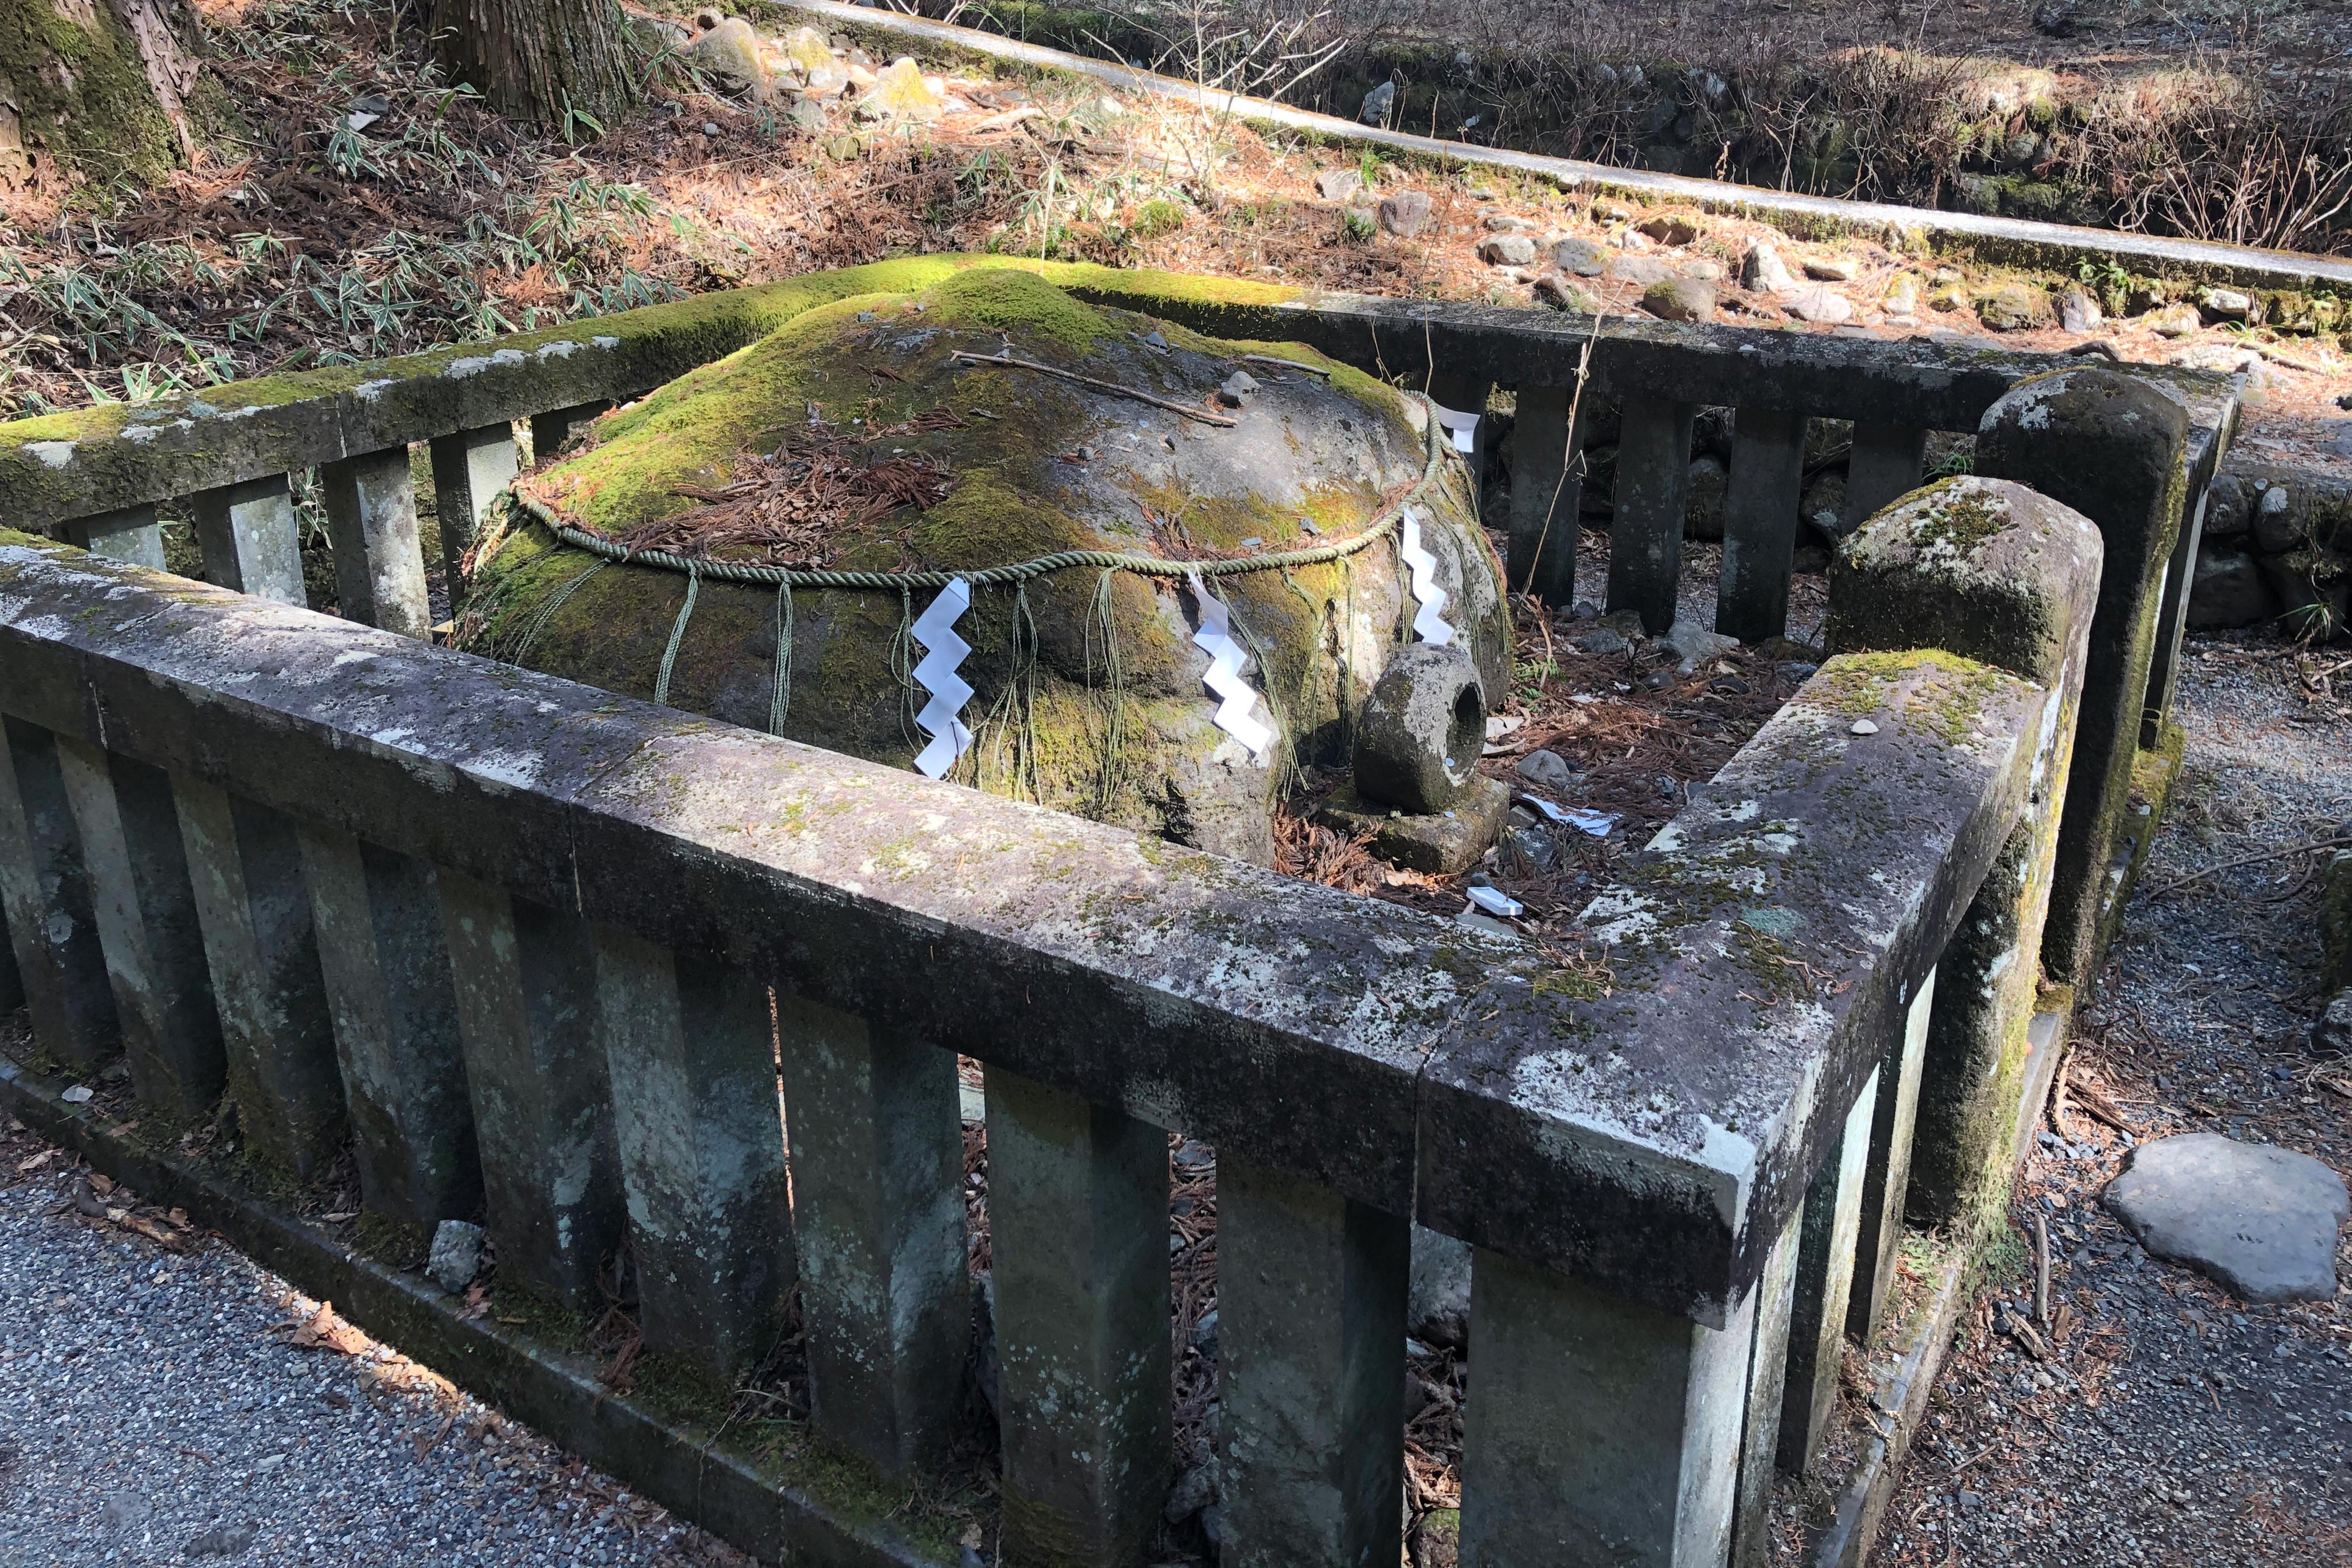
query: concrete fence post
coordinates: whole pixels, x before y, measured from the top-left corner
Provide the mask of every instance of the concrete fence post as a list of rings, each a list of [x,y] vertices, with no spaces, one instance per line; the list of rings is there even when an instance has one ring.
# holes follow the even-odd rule
[[[88,871],[94,910],[135,1091],[148,1114],[163,1124],[198,1118],[212,1110],[226,1085],[226,1058],[181,829],[167,773],[61,736],[58,755]]]
[[[2194,500],[2186,504],[2186,516],[2167,569],[2148,679],[2143,700],[2139,746],[2144,750],[2158,747],[2178,686],[2179,660],[2210,497],[2210,486],[2200,483],[2194,487]]]
[[[320,470],[336,573],[339,604],[343,617],[412,637],[429,637],[431,621],[409,453],[404,446],[324,464]]]
[[[70,521],[63,528],[68,541],[90,553],[156,570],[167,568],[157,509],[150,503]]]
[[[1774,1559],[1769,1526],[1788,1372],[1787,1354],[1797,1266],[1801,1242],[1805,1209],[1801,1205],[1771,1244],[1755,1290],[1756,1301],[1738,1468],[1732,1562],[1739,1568],[1768,1568]]]
[[[50,731],[14,718],[0,719],[0,909],[4,910],[37,1047],[77,1073],[88,1074],[109,1063],[121,1048],[121,1032],[80,839],[71,810],[58,739]]]
[[[1582,487],[1580,454],[1585,419],[1580,407],[1575,432],[1569,427],[1570,406],[1578,401],[1574,386],[1521,385],[1512,441],[1511,514],[1506,574],[1511,592],[1532,594],[1548,605],[1565,606],[1572,602]]]
[[[513,481],[519,470],[519,454],[511,424],[500,423],[434,437],[429,444],[436,518],[449,603],[453,616],[464,602],[464,560],[478,538],[480,524],[495,497]]]
[[[1737,410],[1724,519],[1723,555],[1715,630],[1750,644],[1786,634],[1790,573],[1801,513],[1806,419],[1802,414],[1749,407]]]
[[[310,906],[295,828],[283,816],[188,774],[173,773],[172,785],[223,1039],[228,1089],[248,1148],[303,1181],[325,1172],[343,1152],[347,1124]]]
[[[2104,370],[2071,370],[2023,381],[1987,409],[1978,437],[1978,472],[2026,486],[2088,518],[2101,535],[2105,554],[2084,674],[2040,959],[2053,982],[2080,986],[2092,980],[2105,910],[2109,867],[2121,839],[2158,636],[2165,579],[2183,518],[2189,418],[2179,404],[2138,379]]]
[[[1871,1132],[1881,1087],[1880,1072],[1874,1070],[1847,1112],[1836,1141],[1827,1152],[1803,1202],[1787,1332],[1786,1368],[1780,1415],[1779,1461],[1783,1470],[1810,1475],[1821,1451],[1835,1405],[1862,1213]]]
[[[2087,518],[2017,483],[1972,477],[1942,481],[1883,511],[1843,543],[1832,569],[1826,639],[1833,653],[1932,647],[2007,670],[2053,693],[2037,743],[2028,811],[1996,859],[1939,959],[1921,1071],[1906,1211],[1914,1223],[1942,1224],[2006,1191],[2006,1153],[2013,1141],[2032,1047],[2029,1030],[2038,994],[2037,963],[2074,741],[2101,583],[2103,551],[2099,531]]]
[[[191,499],[205,580],[232,590],[302,607],[307,605],[296,510],[286,476],[277,475],[199,493]]]
[[[1695,412],[1694,405],[1628,397],[1623,404],[1616,467],[1606,610],[1636,610],[1651,636],[1664,635],[1675,621]]]
[[[768,991],[740,972],[711,961],[677,955],[625,932],[596,927],[597,1026],[610,1075],[616,1141],[628,1205],[630,1246],[640,1294],[640,1324],[649,1347],[680,1362],[717,1391],[728,1390],[780,1342],[796,1268]]]
[[[1171,1441],[1168,1156],[1165,1132],[1123,1113],[999,1068],[986,1072],[989,1191],[1003,1456],[1003,1507],[1007,1560],[1089,1568],[1122,1568],[1139,1562],[1167,1494]]]
[[[1402,1530],[1403,1347],[1410,1260],[1407,1224],[1312,1184],[1251,1163],[1226,1150],[1219,1157],[1218,1302],[1227,1542],[1219,1561],[1265,1568],[1308,1563],[1385,1567]]]
[[[1846,1326],[1847,1336],[1865,1345],[1872,1342],[1879,1326],[1901,1246],[1917,1107],[1937,978],[1932,969],[1910,1000],[1904,1028],[1887,1041],[1879,1069],[1879,1092],[1871,1129]]]
[[[1880,510],[1919,486],[1922,479],[1927,431],[1918,428],[1857,419],[1854,425],[1848,464],[1844,510],[1840,522],[1848,534]]]
[[[1465,1408],[1460,1561],[1464,1568],[1515,1568],[1530,1563],[1610,1563],[1657,1568],[1715,1568],[1730,1549],[1757,1291],[1731,1305],[1723,1330],[1614,1296],[1481,1247],[1474,1256],[1472,1371]]]
[[[503,889],[442,868],[436,874],[488,1221],[501,1279],[591,1319],[604,1309],[598,1272],[624,1238],[624,1210],[606,1063],[595,1026],[596,969],[592,928],[579,917],[512,898]]]
[[[301,861],[310,895],[319,956],[366,1206],[389,1219],[428,1227],[446,1218],[471,1219],[480,1205],[481,1182],[451,973],[431,867],[333,828],[299,828]]]
[[[786,1098],[804,1337],[810,1363],[814,1421],[821,1434],[869,1459],[885,1477],[935,1460],[946,1451],[971,1335],[959,1083],[954,1054],[929,1042],[877,1032],[861,1019],[780,991],[777,1027]]]

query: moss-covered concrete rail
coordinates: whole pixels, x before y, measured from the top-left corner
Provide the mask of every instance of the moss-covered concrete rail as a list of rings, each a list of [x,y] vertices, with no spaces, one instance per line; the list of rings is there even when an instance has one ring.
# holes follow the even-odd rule
[[[904,1504],[940,1455],[970,1351],[954,1052],[984,1062],[1001,1429],[1004,1561],[1139,1562],[1170,1479],[1166,1129],[1183,1128],[1221,1151],[1221,1295],[1228,1551],[1265,1562],[1383,1560],[1398,1539],[1408,1221],[1475,1243],[1480,1376],[1470,1403],[1461,1530],[1472,1561],[1720,1563],[1787,1428],[1782,1378],[1806,1430],[1840,1324],[1864,1187],[1899,1209],[1902,1175],[1864,1162],[1882,1073],[1958,921],[2048,767],[2055,693],[1994,668],[1935,651],[1833,658],[1587,914],[1608,970],[1564,967],[1542,949],[1144,837],[444,650],[425,642],[6,532],[0,552],[0,900],[39,1058],[0,1072],[0,1098],[258,1246],[299,1279],[344,1279],[355,1317],[541,1419],[592,1459],[764,1553],[837,1563],[956,1560]],[[480,1218],[495,1241],[499,1331],[473,1328],[393,1268],[430,1225]],[[579,1314],[601,1307],[597,1267],[625,1239],[648,1352],[617,1414],[584,1398]],[[796,1284],[814,1405],[805,1420],[726,1423],[727,1393],[775,1343]],[[352,1146],[367,1215],[343,1234],[304,1222],[303,1169]],[[135,1096],[68,1113],[56,1091],[121,1053]],[[237,1145],[188,1157],[176,1132],[225,1093],[237,1110]],[[792,1142],[774,1109],[778,1048]]]

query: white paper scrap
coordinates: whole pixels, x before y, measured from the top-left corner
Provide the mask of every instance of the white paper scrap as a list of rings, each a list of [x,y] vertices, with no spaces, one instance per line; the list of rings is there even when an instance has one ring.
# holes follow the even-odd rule
[[[1201,624],[1192,640],[1212,658],[1203,678],[1204,684],[1223,700],[1213,721],[1243,743],[1261,763],[1265,762],[1276,738],[1276,731],[1252,714],[1257,695],[1242,676],[1244,652],[1230,633],[1230,616],[1226,605],[1207,591],[1198,572],[1189,577],[1200,611]]]
[[[912,673],[914,679],[930,696],[915,721],[932,739],[914,760],[917,768],[933,779],[942,777],[972,742],[973,733],[958,716],[974,690],[956,671],[971,647],[951,627],[970,604],[970,584],[960,578],[950,582],[910,626],[911,637],[928,651]]]
[[[1572,827],[1596,837],[1605,837],[1619,819],[1619,816],[1581,808],[1563,807],[1538,796],[1524,794],[1518,796],[1519,801],[1542,814],[1553,823]]]
[[[1410,570],[1412,591],[1419,605],[1413,619],[1413,630],[1421,639],[1437,646],[1447,646],[1454,640],[1454,629],[1440,614],[1450,595],[1436,583],[1436,560],[1423,542],[1420,516],[1409,506],[1402,512],[1400,554]]]
[[[1472,886],[1465,889],[1467,897],[1472,904],[1484,912],[1500,917],[1514,918],[1523,914],[1523,905],[1498,889],[1489,886]]]

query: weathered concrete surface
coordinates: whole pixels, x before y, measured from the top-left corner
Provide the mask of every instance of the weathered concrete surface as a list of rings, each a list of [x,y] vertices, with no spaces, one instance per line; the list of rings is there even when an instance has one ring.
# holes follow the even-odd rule
[[[1171,1448],[1167,1141],[1160,1129],[1009,1072],[986,1074],[991,1213],[1003,1463],[1003,1529],[1006,1552],[1014,1561],[1103,1568],[1139,1561],[1166,1498]]]
[[[2042,694],[2000,673],[1933,656],[1834,660],[1706,791],[1591,921],[1616,940],[1614,988],[1603,998],[1517,939],[1487,937],[1235,863],[741,731],[727,730],[305,612],[253,602],[14,536],[0,540],[0,655],[27,672],[23,699],[92,740],[102,706],[110,747],[215,780],[245,796],[633,933],[637,941],[730,965],[839,1008],[1161,1126],[1175,1126],[1365,1203],[1671,1310],[1715,1321],[1747,1290],[1827,1147],[1826,1105],[1851,1103],[1899,1010],[1898,992],[1923,976],[2025,797]]]
[[[1636,611],[1651,636],[1662,636],[1674,625],[1676,610],[1695,406],[1690,402],[1631,397],[1624,403],[1616,470],[1606,606],[1610,612]]]
[[[197,493],[190,501],[205,578],[217,585],[296,605],[306,604],[297,515],[284,474],[246,479]]]
[[[224,1048],[171,781],[162,771],[71,740],[60,740],[57,747],[90,884],[90,893],[134,1089],[148,1113],[167,1121],[200,1116],[216,1103],[226,1079]]]
[[[1901,1250],[1915,1136],[1916,1110],[1937,975],[1932,971],[1911,998],[1902,1029],[1885,1042],[1871,1131],[1846,1325],[1847,1338],[1866,1346],[1875,1342]]]
[[[2095,963],[2106,867],[2121,831],[2119,818],[2128,799],[2167,574],[2185,514],[2193,423],[2183,406],[2139,379],[2101,370],[2073,370],[2023,383],[1986,412],[1979,435],[1977,468],[1983,475],[2016,480],[2082,513],[2098,526],[2105,548],[2097,613],[2085,658],[2082,694],[2040,958],[2050,977],[2060,984],[2085,984]]]
[[[1805,415],[1751,406],[1738,412],[1725,505],[1722,573],[1718,588],[1716,630],[1754,643],[1786,633],[1790,571],[1798,532],[1804,464]]]
[[[1477,1392],[1465,1408],[1461,1563],[1467,1568],[1510,1568],[1531,1563],[1621,1563],[1653,1568],[1701,1568],[1724,1562],[1730,1549],[1756,1296],[1751,1289],[1715,1328],[1648,1308],[1482,1250],[1475,1267]]]
[[[2352,1210],[2343,1179],[2320,1161],[2289,1149],[2245,1143],[2207,1132],[2158,1139],[2134,1151],[2121,1173],[2107,1186],[2104,1200],[2153,1254],[2196,1268],[2250,1302],[2331,1300],[2336,1289],[2336,1255],[2339,1229]]]
[[[502,421],[430,437],[429,451],[446,583],[451,586],[453,614],[463,603],[465,557],[474,545],[481,523],[493,500],[514,479],[519,468],[519,452],[510,422]]]
[[[104,1066],[121,1049],[121,1034],[80,845],[58,753],[58,736],[37,724],[0,713],[0,919],[4,919],[31,1014],[36,1040],[44,1052],[86,1074]]]
[[[1832,569],[1826,640],[1833,649],[1932,647],[2002,668],[2054,694],[2035,742],[2028,818],[2017,826],[1982,883],[1942,960],[1919,1085],[1906,1208],[1920,1222],[1942,1223],[2005,1192],[2039,981],[2035,963],[2060,837],[2055,803],[2065,799],[2076,718],[2105,556],[2091,520],[2017,483],[1968,477],[1941,482],[1882,512],[1843,545]]]
[[[1221,1400],[1227,1542],[1219,1562],[1276,1568],[1305,1563],[1383,1564],[1400,1537],[1404,1412],[1401,1363],[1409,1269],[1407,1222],[1228,1154],[1220,1160],[1218,1223]]]
[[[497,1244],[500,1278],[592,1320],[604,1310],[598,1271],[622,1239],[624,1212],[604,1057],[594,1032],[595,981],[593,934],[579,917],[514,898],[503,890],[444,868],[436,875],[490,1231]]]
[[[1874,1070],[1843,1121],[1837,1144],[1822,1164],[1807,1194],[1800,1227],[1790,1315],[1778,1455],[1780,1468],[1800,1476],[1811,1476],[1826,1438],[1840,1387],[1845,1327],[1854,1277],[1871,1131],[1883,1073]]]
[[[407,448],[404,445],[323,465],[320,471],[337,581],[339,610],[347,618],[411,637],[428,637],[431,624],[414,486]]]

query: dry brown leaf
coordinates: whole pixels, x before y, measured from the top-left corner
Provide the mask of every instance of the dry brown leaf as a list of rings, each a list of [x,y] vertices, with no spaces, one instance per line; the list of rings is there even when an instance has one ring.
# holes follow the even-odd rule
[[[29,1173],[38,1169],[49,1160],[58,1152],[52,1149],[43,1151],[19,1163],[16,1167],[19,1173]]]
[[[299,1348],[321,1348],[347,1355],[356,1355],[369,1348],[371,1342],[362,1331],[340,1320],[333,1311],[331,1302],[323,1302],[312,1317],[297,1327],[289,1342]]]

